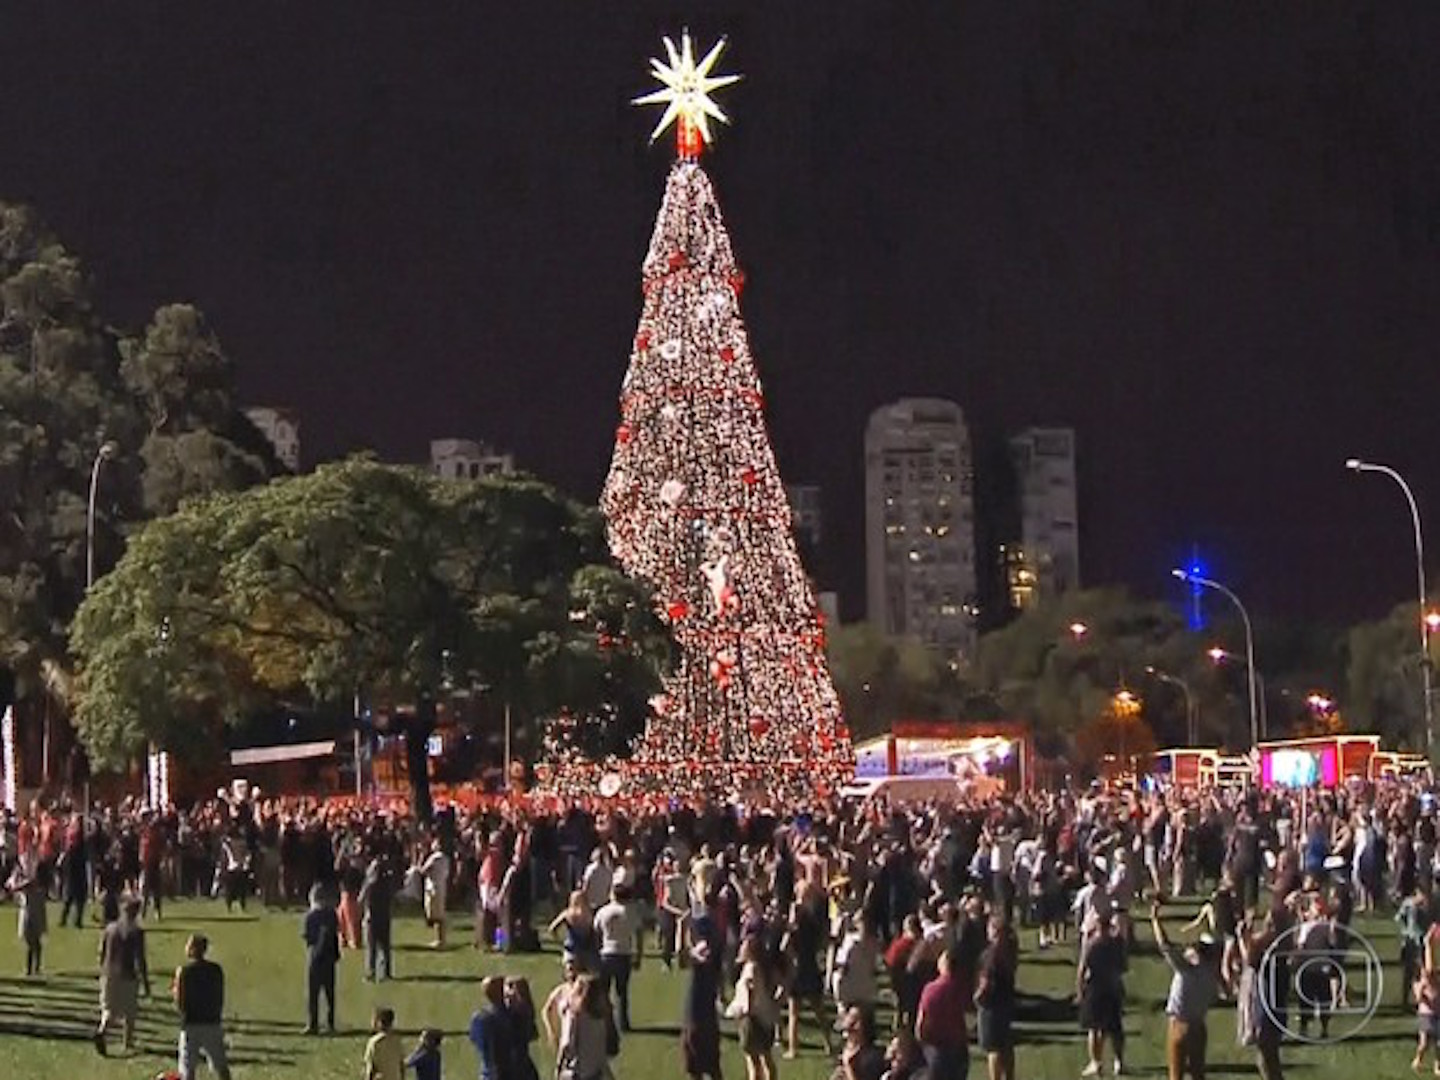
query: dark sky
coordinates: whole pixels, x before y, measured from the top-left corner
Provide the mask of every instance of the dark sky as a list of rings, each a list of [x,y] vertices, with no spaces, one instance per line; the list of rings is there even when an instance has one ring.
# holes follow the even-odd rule
[[[1085,577],[1156,591],[1192,539],[1259,615],[1358,618],[1414,594],[1409,524],[1400,491],[1380,478],[1352,479],[1340,465],[1352,453],[1391,463],[1409,476],[1440,537],[1440,434],[1433,416],[1440,384],[1440,6],[1428,0],[1370,5],[947,3],[377,3],[340,1],[66,5],[6,1],[0,41],[0,194],[33,202],[95,272],[106,312],[132,326],[172,299],[201,305],[239,365],[245,398],[298,406],[310,461],[368,445],[397,458],[420,459],[431,436],[474,435],[513,449],[528,468],[591,497],[607,467],[619,387],[639,310],[638,276],[670,154],[645,143],[654,114],[631,108],[663,32],[731,36],[727,65],[747,78],[722,99],[735,119],[709,162],[749,284],[744,301],[784,474],[825,485],[829,528],[852,595],[859,583],[863,420],[872,407],[905,393],[955,397],[983,438],[1029,423],[1071,423],[1080,433]]]

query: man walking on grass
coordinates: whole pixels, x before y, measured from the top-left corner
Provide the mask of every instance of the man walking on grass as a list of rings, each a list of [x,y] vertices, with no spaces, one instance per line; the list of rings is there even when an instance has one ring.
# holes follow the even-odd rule
[[[148,998],[151,992],[145,951],[144,932],[139,923],[141,901],[129,898],[124,904],[121,918],[104,929],[100,949],[100,1021],[93,1038],[96,1050],[102,1056],[108,1055],[106,1036],[113,1022],[118,1020],[122,1026],[123,1048],[127,1054],[134,1050],[141,989]]]

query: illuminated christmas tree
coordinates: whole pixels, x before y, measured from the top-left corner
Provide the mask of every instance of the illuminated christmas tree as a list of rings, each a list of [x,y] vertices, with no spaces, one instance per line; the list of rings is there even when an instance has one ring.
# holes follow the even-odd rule
[[[630,790],[823,789],[849,778],[853,754],[825,658],[823,621],[798,555],[788,503],[765,426],[763,394],[739,305],[744,283],[712,187],[697,158],[710,139],[709,120],[727,120],[709,94],[738,77],[710,75],[723,41],[696,63],[688,33],[678,49],[666,38],[667,62],[651,61],[663,88],[635,102],[666,106],[654,136],[675,125],[678,152],[643,266],[643,308],[620,398],[621,418],[602,500],[612,553],[627,572],[650,583],[677,645],[678,661],[624,776]]]

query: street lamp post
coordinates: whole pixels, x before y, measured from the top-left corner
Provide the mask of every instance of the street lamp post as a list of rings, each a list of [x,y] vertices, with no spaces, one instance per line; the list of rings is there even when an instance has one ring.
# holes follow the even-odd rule
[[[102,463],[113,459],[118,451],[118,445],[112,441],[105,441],[98,449],[93,463],[90,482],[87,517],[86,548],[86,592],[92,587],[95,579],[95,534],[96,506],[99,474]]]
[[[1237,595],[1224,585],[1214,580],[1176,567],[1171,574],[1178,579],[1217,591],[1230,600],[1240,613],[1245,633],[1250,730],[1253,749],[1259,740],[1256,674],[1254,656],[1253,627],[1247,611]]]
[[[1427,594],[1424,561],[1423,534],[1418,506],[1411,488],[1402,475],[1391,467],[1350,457],[1345,463],[1347,470],[1358,473],[1372,472],[1387,476],[1399,486],[1405,497],[1411,514],[1416,555],[1416,568],[1419,607],[1418,616],[1421,651],[1422,705],[1428,761],[1434,761],[1435,740],[1433,718],[1432,683],[1433,675],[1428,640],[1431,627],[1426,617]]]
[[[1253,675],[1257,686],[1259,705],[1259,728],[1262,739],[1268,738],[1268,693],[1263,672],[1256,670]],[[1217,665],[1225,661],[1235,661],[1240,658],[1235,654],[1218,647],[1213,647],[1206,651],[1206,655]]]
[[[1188,744],[1192,747],[1198,746],[1198,713],[1192,691],[1187,681],[1157,668],[1153,666],[1146,666],[1146,673],[1159,681],[1179,688],[1183,695],[1186,707],[1187,735]]]

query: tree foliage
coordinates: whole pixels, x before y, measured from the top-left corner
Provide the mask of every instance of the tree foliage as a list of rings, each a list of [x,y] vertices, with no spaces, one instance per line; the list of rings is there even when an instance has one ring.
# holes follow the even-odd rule
[[[618,682],[629,696],[646,695],[655,684],[664,636],[642,591],[608,566],[595,515],[535,480],[516,478],[447,482],[415,469],[353,458],[306,475],[183,504],[176,514],[150,523],[135,536],[120,563],[91,593],[76,618],[72,644],[82,663],[77,722],[88,750],[98,762],[116,763],[147,742],[182,751],[190,740],[208,737],[267,698],[302,696],[315,703],[346,702],[359,691],[370,701],[408,709],[414,718],[406,735],[421,736],[428,703],[458,683],[487,686],[530,714],[550,707],[558,696],[593,704]]]
[[[68,626],[86,588],[88,506],[92,473],[100,447],[111,441],[117,450],[99,472],[95,513],[96,564],[100,573],[120,555],[125,534],[144,519],[174,510],[187,495],[241,487],[263,480],[275,464],[259,433],[234,409],[232,369],[199,312],[185,304],[162,308],[142,337],[130,341],[112,329],[95,310],[84,268],[25,207],[0,203],[0,516],[0,666],[12,670],[20,699],[46,691],[59,698],[69,682]]]
[[[1354,626],[1346,637],[1344,710],[1351,730],[1379,733],[1386,743],[1423,751],[1425,745],[1421,663],[1423,659],[1419,643],[1420,612],[1416,602],[1399,604],[1383,619]],[[1432,635],[1432,656],[1428,659],[1433,663],[1435,646]]]

